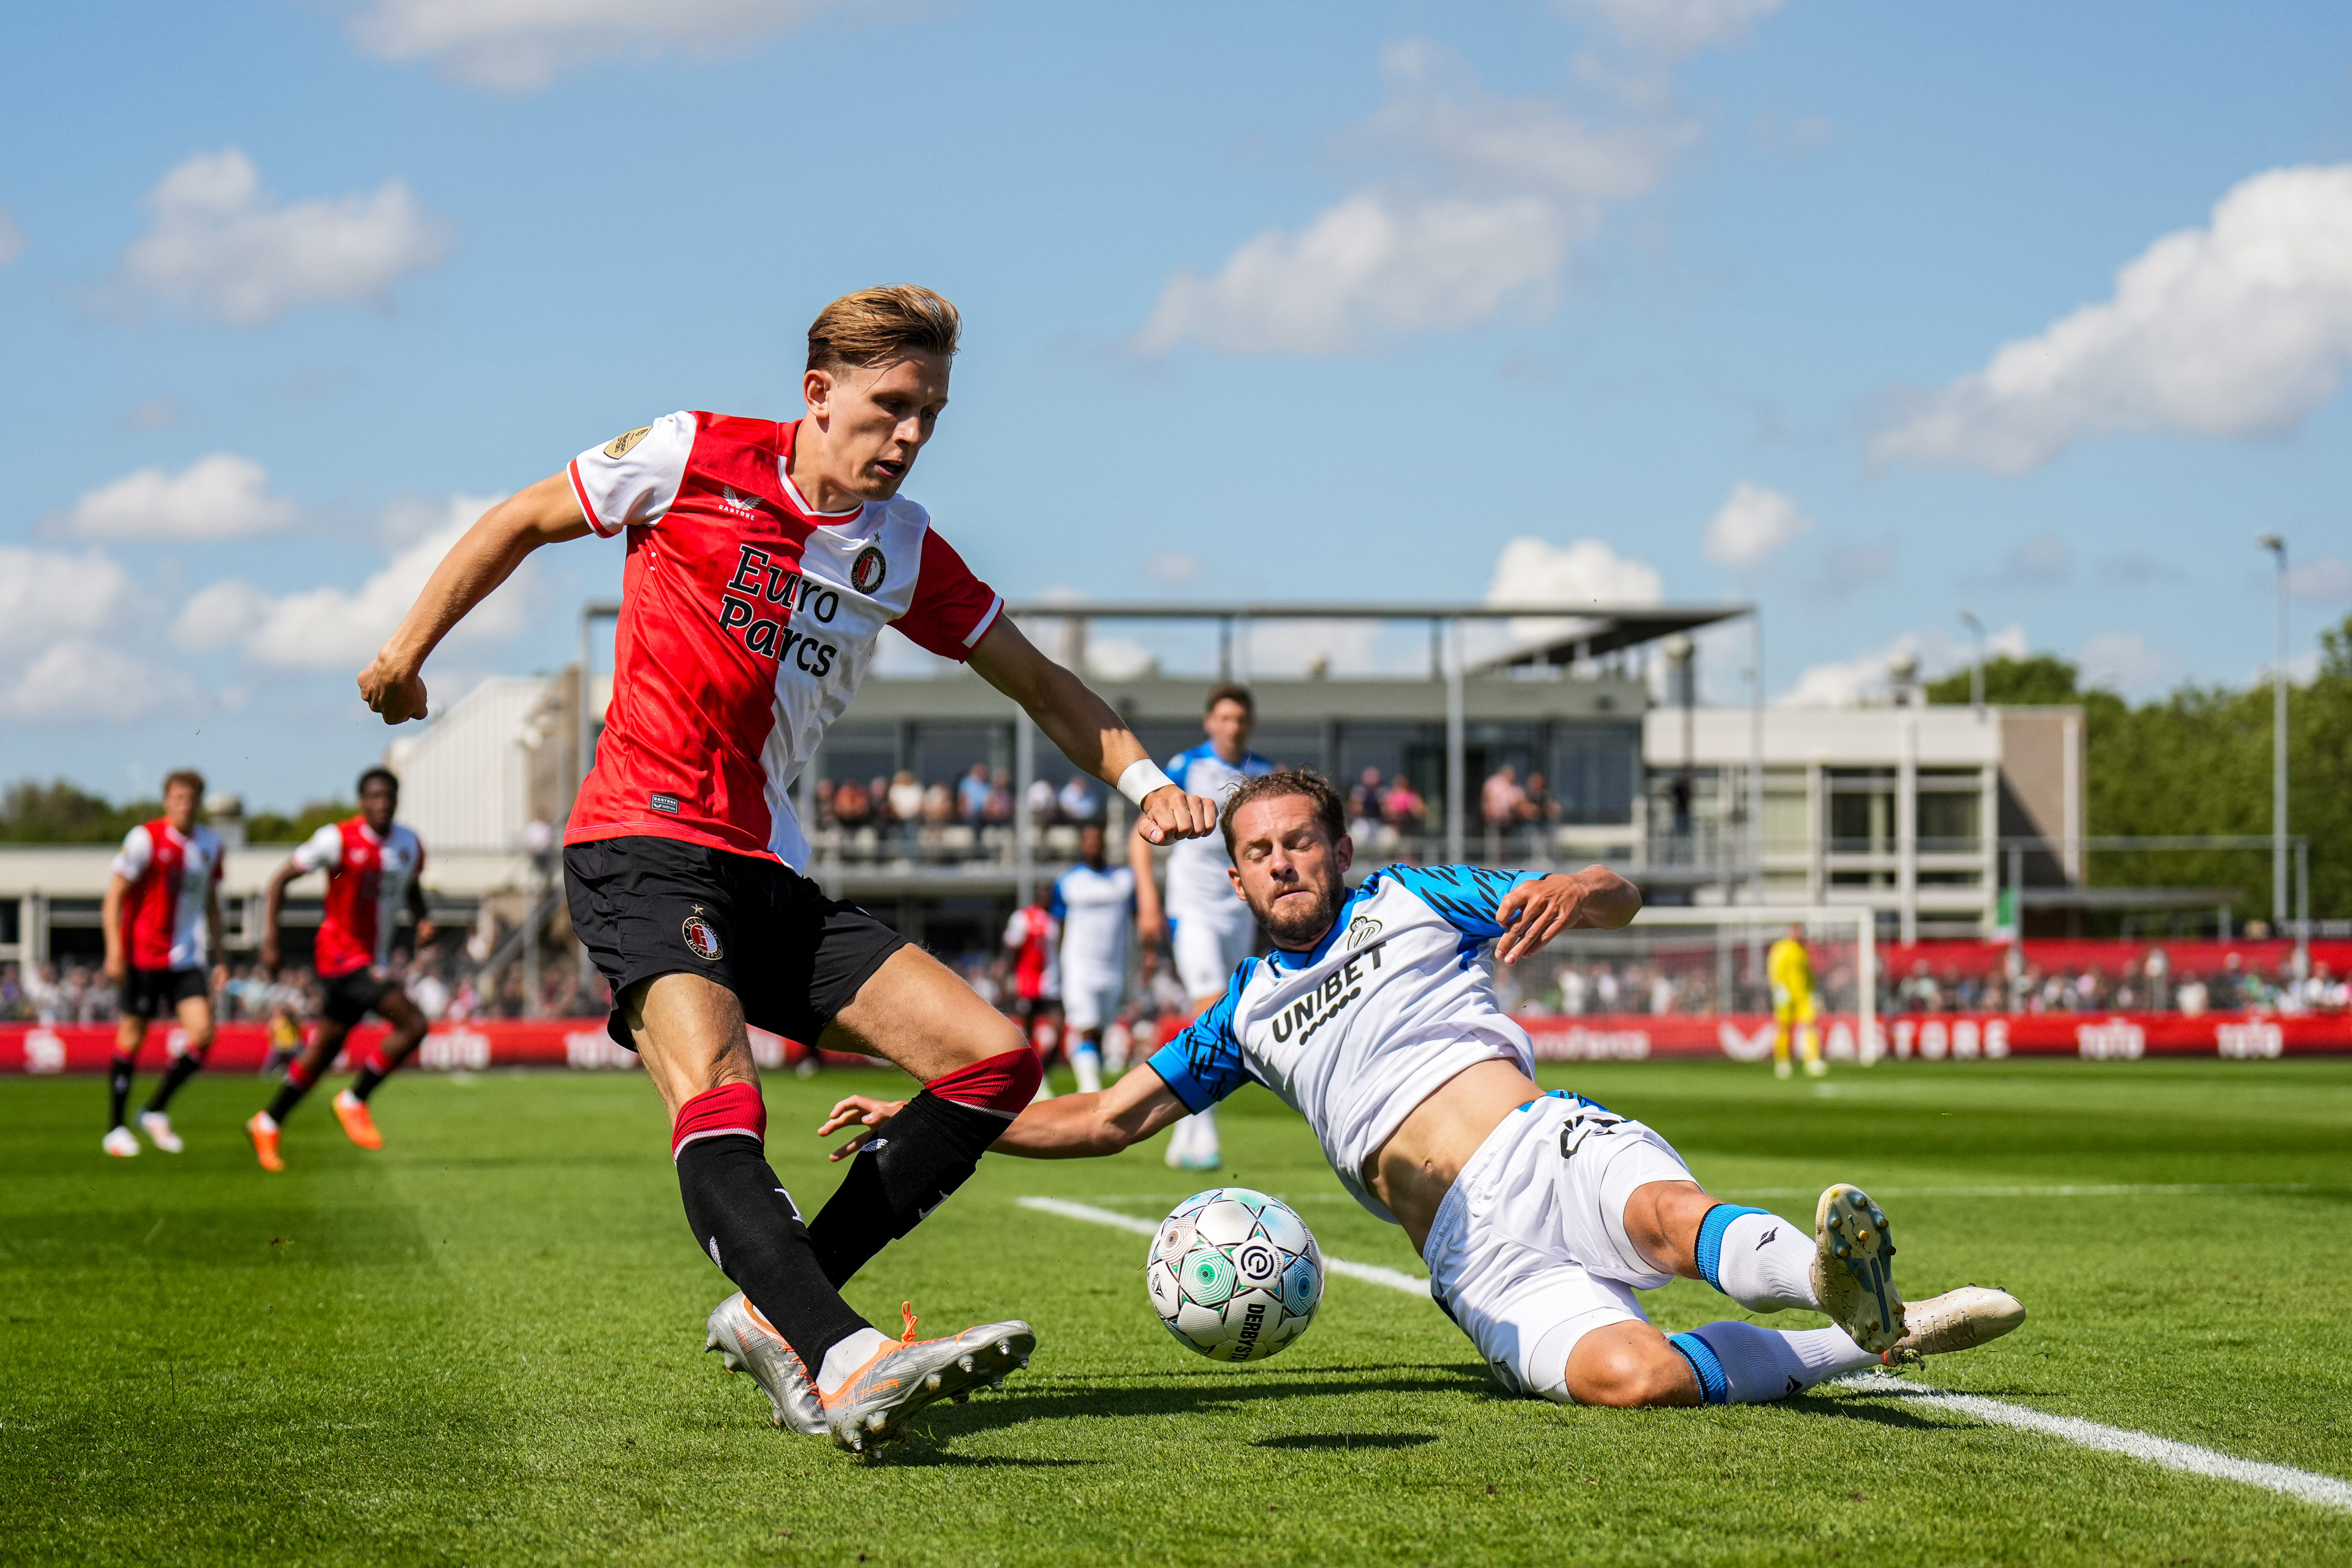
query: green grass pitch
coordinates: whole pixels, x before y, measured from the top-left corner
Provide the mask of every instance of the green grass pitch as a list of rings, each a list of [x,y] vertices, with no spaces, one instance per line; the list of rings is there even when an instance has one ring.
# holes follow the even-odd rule
[[[1559,1408],[1500,1397],[1466,1342],[1430,1303],[1335,1278],[1316,1326],[1276,1360],[1238,1370],[1202,1362],[1164,1335],[1147,1308],[1140,1237],[1015,1207],[1019,1194],[1058,1194],[1153,1219],[1195,1186],[1147,1147],[1109,1162],[989,1161],[963,1194],[852,1283],[852,1302],[889,1330],[911,1296],[929,1333],[1013,1313],[1036,1322],[1040,1353],[1002,1393],[925,1415],[926,1436],[870,1463],[772,1429],[757,1390],[700,1352],[705,1312],[729,1288],[686,1235],[656,1097],[636,1075],[495,1074],[398,1079],[377,1101],[389,1148],[364,1155],[343,1141],[320,1094],[290,1125],[286,1176],[259,1173],[237,1129],[264,1090],[250,1076],[199,1078],[176,1108],[190,1153],[109,1162],[98,1151],[102,1087],[91,1079],[0,1083],[0,1563],[2352,1563],[2352,1515],[1888,1398],[1831,1391],[1775,1406],[1637,1413]],[[1812,1086],[1726,1064],[1596,1066],[1546,1073],[1664,1131],[1711,1188],[1808,1220],[1812,1190],[1853,1179],[1883,1196],[1903,1249],[1898,1277],[1914,1296],[1974,1280],[2015,1289],[2032,1316],[2011,1340],[1930,1365],[1934,1384],[2343,1478],[2352,1473],[2352,1063],[1888,1064]],[[1255,1090],[1225,1114],[1226,1179],[1287,1195],[1338,1256],[1420,1272],[1402,1237],[1345,1202],[1300,1122]],[[838,1075],[769,1086],[774,1163],[812,1211],[835,1179],[810,1131],[833,1093],[885,1080]],[[2303,1192],[1969,1195],[1948,1188],[2305,1184]],[[1649,1300],[1669,1330],[1725,1315],[1713,1291],[1680,1282]]]

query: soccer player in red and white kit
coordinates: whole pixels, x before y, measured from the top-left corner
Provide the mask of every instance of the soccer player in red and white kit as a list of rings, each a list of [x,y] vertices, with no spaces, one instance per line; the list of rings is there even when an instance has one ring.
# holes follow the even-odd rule
[[[224,850],[216,835],[194,823],[205,783],[200,773],[183,770],[166,776],[163,816],[130,829],[114,860],[102,908],[106,973],[120,988],[120,1021],[110,1076],[110,1120],[103,1150],[121,1158],[138,1154],[142,1145],[124,1120],[138,1054],[152,1019],[167,1015],[176,1017],[184,1032],[181,1047],[140,1116],[141,1126],[159,1150],[176,1154],[184,1147],[170,1123],[167,1107],[180,1087],[202,1067],[214,1041],[211,973],[222,950],[222,917],[217,890]]]
[[[428,1026],[421,1012],[388,972],[397,916],[404,905],[415,921],[417,948],[429,944],[433,934],[420,880],[425,855],[415,831],[396,822],[398,778],[384,768],[363,772],[358,783],[359,814],[322,826],[274,874],[268,886],[261,956],[264,968],[274,973],[279,965],[281,908],[287,885],[316,870],[327,873],[327,897],[314,950],[314,969],[324,989],[321,1020],[308,1048],[289,1067],[276,1099],[245,1123],[259,1163],[268,1172],[285,1169],[279,1147],[280,1127],[340,1051],[351,1027],[373,1011],[391,1026],[388,1035],[370,1050],[355,1080],[331,1101],[337,1119],[352,1142],[371,1152],[383,1146],[367,1101],[374,1090],[419,1045]]]
[[[799,871],[808,853],[790,790],[828,725],[846,709],[887,625],[935,654],[964,662],[1019,703],[1075,763],[1134,799],[1160,841],[1213,832],[1214,806],[1171,784],[1109,705],[1034,648],[900,487],[946,404],[960,322],[953,305],[928,289],[896,285],[849,294],[823,310],[808,331],[803,418],[791,424],[682,411],[626,433],[489,510],[452,550],[359,683],[368,704],[393,723],[425,714],[422,663],[446,633],[536,548],[588,534],[627,537],[608,724],[566,830],[566,889],[575,928],[614,989],[613,1037],[637,1052],[673,1118],[673,1155],[695,1243],[741,1289],[710,1314],[709,1346],[757,1378],[783,1423],[853,1448],[899,1436],[908,1415],[934,1398],[961,1395],[1025,1361],[1035,1342],[1028,1324],[1008,1319],[935,1341],[891,1340],[845,1304],[836,1287],[954,1193],[1038,1085],[1039,1062],[1014,1027],[946,967],[856,906],[830,900]],[[924,1084],[881,1147],[863,1150],[824,1209],[807,1225],[763,1157],[765,1118],[746,1022],[801,1041],[887,1057]]]

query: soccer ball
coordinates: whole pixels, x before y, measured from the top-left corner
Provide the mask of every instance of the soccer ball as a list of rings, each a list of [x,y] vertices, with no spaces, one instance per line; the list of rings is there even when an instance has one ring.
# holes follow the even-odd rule
[[[1318,1244],[1300,1217],[1281,1201],[1247,1188],[1223,1187],[1195,1194],[1178,1205],[1162,1223],[1150,1246],[1147,1282],[1154,1310],[1177,1342],[1215,1361],[1249,1362],[1273,1356],[1304,1331],[1312,1321],[1322,1292],[1324,1266]]]

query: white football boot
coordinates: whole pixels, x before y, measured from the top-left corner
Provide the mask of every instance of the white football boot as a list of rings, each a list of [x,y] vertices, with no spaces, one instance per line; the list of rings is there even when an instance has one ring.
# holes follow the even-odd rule
[[[748,1372],[773,1405],[772,1424],[806,1436],[826,1436],[830,1428],[814,1384],[798,1355],[740,1290],[720,1303],[709,1316],[706,1352],[719,1351],[728,1373]]]
[[[1888,1367],[1915,1364],[1927,1356],[1973,1349],[2011,1331],[2024,1322],[2027,1312],[2021,1301],[2002,1289],[1970,1285],[1905,1305],[1906,1333],[1880,1359]]]
[[[125,1125],[119,1124],[105,1135],[101,1147],[107,1154],[120,1158],[134,1157],[142,1152],[142,1147],[136,1135]]]
[[[855,1454],[906,1436],[906,1422],[924,1405],[942,1396],[961,1404],[981,1386],[1001,1387],[1006,1373],[1027,1365],[1036,1343],[1034,1330],[1025,1321],[1009,1321],[975,1326],[951,1337],[929,1341],[915,1340],[916,1316],[907,1303],[905,1336],[900,1341],[885,1341],[867,1362],[851,1373],[824,1403],[827,1424],[836,1445]]]
[[[177,1154],[184,1152],[184,1142],[174,1131],[167,1113],[143,1110],[139,1117],[140,1127],[149,1142],[164,1152]]]
[[[1896,1252],[1883,1212],[1859,1188],[1840,1183],[1826,1189],[1818,1202],[1816,1218],[1816,1254],[1809,1272],[1821,1308],[1864,1350],[1878,1356],[1895,1348],[1906,1331],[1905,1304],[1891,1277],[1891,1259]]]

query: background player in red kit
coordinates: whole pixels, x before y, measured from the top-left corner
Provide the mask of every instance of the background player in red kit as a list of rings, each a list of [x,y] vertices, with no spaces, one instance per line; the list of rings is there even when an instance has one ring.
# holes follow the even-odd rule
[[[175,1016],[184,1032],[182,1046],[141,1114],[141,1126],[159,1149],[177,1154],[184,1146],[170,1124],[167,1107],[179,1088],[203,1066],[214,1037],[210,967],[222,952],[222,917],[217,890],[222,869],[222,845],[215,834],[194,823],[205,783],[199,773],[184,770],[166,776],[163,816],[131,829],[114,860],[102,909],[106,973],[120,989],[120,1022],[110,1077],[110,1121],[102,1147],[111,1156],[135,1156],[142,1146],[123,1120],[138,1054],[150,1021],[161,1016]]]
[[[1002,603],[898,490],[944,408],[960,325],[953,305],[926,289],[867,289],[829,304],[809,329],[802,420],[784,424],[684,411],[627,432],[488,510],[442,562],[401,626],[358,680],[365,700],[390,723],[425,715],[421,664],[445,634],[535,548],[594,533],[628,538],[608,724],[566,830],[565,884],[575,928],[614,988],[613,1036],[639,1053],[673,1118],[673,1156],[695,1242],[742,1289],[710,1315],[710,1345],[756,1375],[779,1421],[854,1447],[898,1434],[908,1415],[932,1398],[958,1395],[1025,1361],[1035,1338],[1027,1324],[1006,1320],[927,1342],[890,1340],[845,1304],[836,1287],[952,1194],[1036,1088],[1039,1064],[1016,1030],[947,968],[862,910],[829,899],[798,871],[807,854],[790,789],[826,727],[848,706],[885,626],[974,670],[1017,701],[1075,763],[1139,803],[1149,832],[1163,841],[1212,832],[1214,807],[1171,784],[1109,706],[1000,616]],[[765,1117],[746,1021],[803,1041],[888,1057],[925,1085],[871,1161],[862,1152],[823,1212],[808,1225],[763,1158]]]
[[[290,1066],[276,1099],[245,1124],[263,1169],[283,1171],[278,1147],[280,1126],[337,1055],[351,1027],[373,1011],[391,1026],[388,1036],[370,1050],[355,1080],[331,1102],[338,1119],[352,1142],[369,1151],[383,1146],[367,1102],[375,1089],[415,1049],[426,1031],[426,1021],[388,971],[397,915],[404,905],[415,921],[419,950],[433,939],[420,882],[425,855],[415,831],[394,821],[398,801],[397,776],[379,767],[360,775],[358,816],[320,827],[274,875],[268,886],[261,958],[265,969],[275,973],[280,960],[280,914],[286,887],[304,875],[322,869],[328,877],[327,898],[313,957],[324,993],[320,1021],[308,1048]]]

